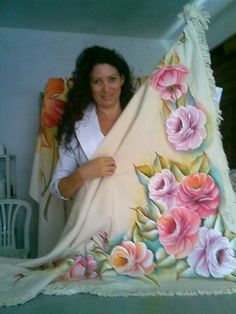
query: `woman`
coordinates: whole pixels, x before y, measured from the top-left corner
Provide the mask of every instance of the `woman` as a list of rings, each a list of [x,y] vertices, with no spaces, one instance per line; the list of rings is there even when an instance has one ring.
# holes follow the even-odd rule
[[[73,85],[68,94],[68,99],[65,105],[63,118],[58,130],[57,138],[60,144],[59,155],[59,159],[51,185],[51,192],[58,197],[64,199],[69,199],[78,191],[85,181],[100,177],[110,176],[114,174],[116,167],[115,161],[111,156],[107,156],[91,159],[92,156],[98,146],[117,120],[133,94],[130,71],[126,61],[117,53],[113,50],[101,47],[95,46],[84,50],[78,58],[76,63],[76,67],[72,77]]]

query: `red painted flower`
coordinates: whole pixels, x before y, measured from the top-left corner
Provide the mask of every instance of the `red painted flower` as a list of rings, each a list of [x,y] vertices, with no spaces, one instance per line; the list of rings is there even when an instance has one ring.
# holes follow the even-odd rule
[[[41,119],[41,125],[49,128],[57,126],[60,122],[62,118],[64,107],[64,101],[54,98],[50,98],[46,100],[44,106],[42,110]]]
[[[220,201],[219,190],[212,177],[203,173],[195,173],[186,177],[178,187],[177,202],[178,205],[187,207],[191,210],[196,212],[203,218],[216,214],[216,209],[218,206]]]
[[[160,242],[164,247],[167,253],[175,255],[176,258],[182,258],[187,256],[193,249],[198,239],[198,231],[201,221],[201,220],[198,214],[189,210],[188,208],[181,207],[179,208],[173,208],[165,214],[159,218],[157,222],[157,226],[159,233],[159,238]]]

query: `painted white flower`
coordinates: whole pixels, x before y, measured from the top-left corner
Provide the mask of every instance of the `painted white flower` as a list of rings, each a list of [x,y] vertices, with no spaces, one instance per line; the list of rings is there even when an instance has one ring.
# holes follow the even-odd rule
[[[234,251],[230,247],[230,241],[219,232],[213,229],[209,230],[206,226],[199,229],[199,239],[194,250],[189,254],[188,261],[189,265],[200,275],[204,277],[209,277],[211,276],[215,278],[222,278],[226,275],[230,274],[234,270],[236,269],[236,261],[234,257]]]

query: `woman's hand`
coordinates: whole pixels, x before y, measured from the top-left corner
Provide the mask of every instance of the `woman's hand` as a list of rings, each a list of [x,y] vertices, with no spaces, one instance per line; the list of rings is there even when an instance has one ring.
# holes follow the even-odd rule
[[[111,157],[100,157],[86,163],[86,164],[80,166],[77,170],[82,180],[88,180],[100,177],[111,176],[114,174],[116,168],[116,164],[114,159]]]
[[[60,180],[59,185],[59,192],[64,198],[68,198],[72,197],[74,193],[78,191],[85,181],[101,177],[111,176],[115,173],[116,165],[115,160],[111,157],[99,157],[84,164],[79,167],[72,173],[68,176]]]

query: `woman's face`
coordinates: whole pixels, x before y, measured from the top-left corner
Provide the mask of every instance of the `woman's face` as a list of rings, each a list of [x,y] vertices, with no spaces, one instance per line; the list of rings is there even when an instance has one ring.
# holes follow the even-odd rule
[[[120,99],[121,89],[124,82],[123,76],[121,76],[116,68],[108,64],[97,64],[93,69],[90,75],[90,84],[92,96],[97,106],[101,108],[109,108],[115,106],[120,106]]]

